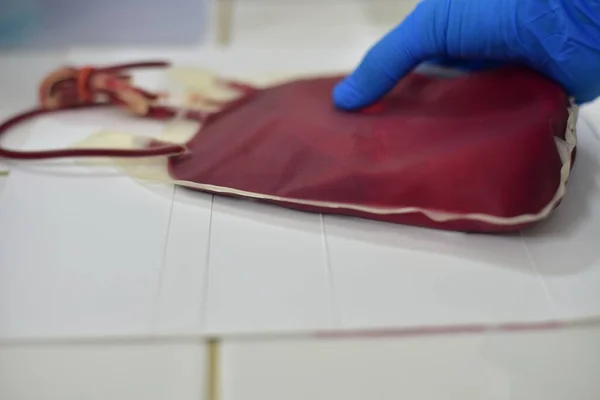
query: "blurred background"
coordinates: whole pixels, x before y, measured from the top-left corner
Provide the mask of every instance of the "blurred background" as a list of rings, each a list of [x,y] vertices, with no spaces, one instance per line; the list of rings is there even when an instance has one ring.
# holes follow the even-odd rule
[[[292,47],[368,46],[371,42],[400,21],[407,12],[413,8],[418,0],[168,0],[106,0],[102,1],[82,0],[0,0],[0,45],[4,48],[31,48],[58,49],[67,47],[106,46],[242,46],[266,44],[283,44]]]

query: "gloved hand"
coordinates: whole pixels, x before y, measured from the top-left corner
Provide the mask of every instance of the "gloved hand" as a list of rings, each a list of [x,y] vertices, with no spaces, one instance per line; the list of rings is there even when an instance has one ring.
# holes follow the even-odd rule
[[[438,63],[475,69],[485,68],[508,62],[529,66],[539,71],[562,85],[577,103],[590,102],[600,95],[600,0],[422,0],[407,18],[370,49],[356,70],[336,86],[333,92],[334,103],[339,108],[347,110],[357,109],[374,103],[393,88],[402,77],[422,62],[434,60]]]

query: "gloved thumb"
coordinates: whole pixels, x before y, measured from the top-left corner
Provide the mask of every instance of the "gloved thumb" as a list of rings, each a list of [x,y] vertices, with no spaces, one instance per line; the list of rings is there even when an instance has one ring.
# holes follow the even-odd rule
[[[394,88],[399,80],[424,60],[442,54],[444,36],[446,20],[440,17],[444,15],[439,6],[439,2],[424,0],[415,9],[404,21],[385,36],[369,50],[356,70],[339,83],[333,90],[333,100],[336,107],[346,110],[358,109],[370,105]]]

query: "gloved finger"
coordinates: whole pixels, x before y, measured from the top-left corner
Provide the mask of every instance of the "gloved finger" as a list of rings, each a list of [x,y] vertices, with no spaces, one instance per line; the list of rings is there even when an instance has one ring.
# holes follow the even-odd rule
[[[460,70],[469,72],[473,72],[478,71],[500,67],[507,63],[496,61],[477,59],[465,59],[443,58],[440,57],[423,62],[422,64],[427,65],[431,65]]]
[[[337,85],[333,91],[333,101],[338,108],[349,110],[361,108],[369,105],[376,101],[392,89],[402,77],[423,61],[438,55],[443,55],[443,49],[444,27],[434,26],[445,18],[435,16],[445,11],[438,6],[442,2],[426,0],[421,2],[409,16],[399,25],[391,31],[370,49],[356,70]]]

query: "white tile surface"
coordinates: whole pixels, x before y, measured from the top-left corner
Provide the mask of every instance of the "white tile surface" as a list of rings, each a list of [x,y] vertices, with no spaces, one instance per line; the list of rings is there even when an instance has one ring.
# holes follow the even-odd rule
[[[527,400],[531,399],[560,400],[571,398],[581,400],[596,400],[600,395],[600,384],[596,378],[600,363],[600,329],[568,329],[563,331],[444,336],[396,339],[358,339],[226,342],[222,345],[220,379],[222,400],[336,399],[361,400],[366,398],[389,399],[407,398],[429,400]],[[0,346],[0,398],[13,400],[128,399],[169,399],[178,400],[205,399],[206,355],[203,345],[190,343],[163,343],[145,341],[138,343],[41,345],[33,346]]]
[[[535,320],[552,318],[552,312],[519,237],[505,237],[459,234],[333,217],[326,217],[327,239],[334,278],[337,303],[343,327],[409,326]]]
[[[21,111],[36,104],[39,84],[46,74],[64,64],[67,56],[67,52],[49,52],[12,52],[5,49],[0,54],[0,84],[3,90],[0,96],[0,113],[3,118],[14,112]]]
[[[204,329],[206,316],[207,274],[212,218],[212,196],[178,187],[175,191],[174,203],[170,204],[172,208],[169,229],[169,238],[164,256],[164,265],[156,325],[156,331],[165,333],[172,332],[198,332]]]
[[[212,332],[283,330],[331,327],[331,296],[329,276],[319,215],[301,213],[250,202],[215,197],[213,210],[209,267],[209,290],[207,300],[207,329]]]
[[[204,347],[196,344],[129,344],[108,345],[59,345],[24,347],[19,346],[7,347],[0,347],[0,398],[14,400],[107,400],[130,400],[134,399],[155,400],[202,400],[205,374],[205,360]]]
[[[587,315],[596,315],[600,314],[600,249],[596,240],[600,235],[600,159],[600,141],[590,129],[590,124],[598,126],[593,116],[599,108],[595,105],[585,110],[578,126],[580,131],[576,162],[569,184],[566,198],[552,216],[547,220],[525,233],[525,241],[539,272],[547,286],[548,293],[556,307],[560,317],[569,318]]]
[[[334,399],[357,400],[372,399],[385,400],[408,399],[431,400],[528,400],[533,399],[556,400],[572,399],[595,400],[600,397],[600,384],[596,378],[600,362],[600,330],[571,329],[564,331],[483,335],[435,336],[409,339],[310,341],[238,342],[226,343],[223,350],[223,400],[253,399],[274,400]]]
[[[0,199],[0,326],[0,336],[7,337],[117,333],[149,332],[159,285],[173,188],[167,185],[143,186],[115,172],[75,166],[70,161],[13,166]],[[41,121],[32,130],[26,149],[45,148],[52,143],[59,147],[93,133],[100,127]]]

